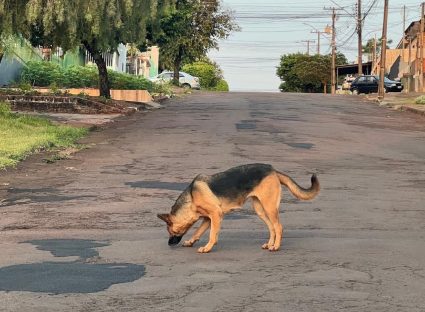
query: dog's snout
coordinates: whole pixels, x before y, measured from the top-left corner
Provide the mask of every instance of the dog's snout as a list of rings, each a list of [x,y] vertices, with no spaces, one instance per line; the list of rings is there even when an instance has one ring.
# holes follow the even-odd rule
[[[171,236],[169,239],[168,244],[169,246],[173,246],[178,244],[181,241],[182,237],[183,236]]]

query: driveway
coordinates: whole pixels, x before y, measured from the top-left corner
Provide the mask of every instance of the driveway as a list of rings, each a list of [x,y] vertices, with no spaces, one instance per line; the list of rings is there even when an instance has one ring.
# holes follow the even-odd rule
[[[167,102],[164,109],[121,118],[102,131],[92,133],[84,142],[89,148],[78,153],[71,159],[45,164],[38,155],[31,157],[17,168],[0,173],[0,310],[21,312],[72,311],[295,311],[425,311],[425,118],[414,114],[388,110],[349,96],[339,96],[251,93],[199,93],[192,96]],[[168,232],[155,214],[168,211],[180,193],[198,173],[211,174],[234,166],[254,162],[269,163],[293,177],[300,184],[308,188],[311,174],[317,173],[322,186],[320,195],[311,202],[297,201],[285,189],[280,210],[285,232],[281,251],[273,253],[260,249],[268,236],[268,230],[249,205],[225,218],[218,244],[210,254],[196,254],[196,248],[168,248]]]

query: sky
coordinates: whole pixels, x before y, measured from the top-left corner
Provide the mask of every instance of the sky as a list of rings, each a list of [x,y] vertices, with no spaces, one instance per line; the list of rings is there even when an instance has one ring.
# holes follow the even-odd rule
[[[209,53],[210,58],[217,62],[221,67],[232,91],[252,91],[277,92],[280,82],[276,74],[276,68],[279,64],[280,57],[286,53],[307,52],[307,43],[303,40],[316,40],[311,45],[310,49],[313,54],[317,49],[317,34],[311,32],[315,30],[323,31],[327,25],[331,25],[331,11],[323,9],[333,7],[339,8],[338,19],[336,23],[337,47],[339,51],[345,54],[350,62],[354,62],[357,57],[357,42],[355,13],[357,0],[222,0],[224,8],[232,10],[236,20],[242,30],[233,34],[225,40],[220,41],[220,48]],[[403,6],[406,5],[406,28],[412,21],[420,19],[420,5],[423,0],[389,0],[388,38],[394,40],[393,47],[400,41],[403,31]],[[369,12],[364,21],[363,43],[374,36],[381,37],[382,33],[383,12],[384,0],[362,0],[362,9],[364,13]],[[321,35],[321,54],[330,53],[330,38],[326,35]]]

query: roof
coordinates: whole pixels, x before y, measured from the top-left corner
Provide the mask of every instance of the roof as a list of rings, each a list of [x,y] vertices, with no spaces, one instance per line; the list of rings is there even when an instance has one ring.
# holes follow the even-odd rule
[[[340,65],[336,66],[336,68],[338,75],[358,74],[358,64],[347,64],[345,65]],[[372,69],[372,62],[366,62],[362,64],[363,72],[364,73],[370,73]]]
[[[398,49],[402,49],[404,46],[403,42],[404,43],[403,39],[406,38],[408,39],[409,37],[412,38],[416,37],[420,29],[420,20],[416,21],[411,22],[404,32],[404,38],[401,39],[396,48]]]

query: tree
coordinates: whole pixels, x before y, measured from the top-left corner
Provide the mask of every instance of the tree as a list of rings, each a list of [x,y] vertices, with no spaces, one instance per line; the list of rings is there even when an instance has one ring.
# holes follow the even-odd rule
[[[374,41],[375,39],[371,38],[373,39],[369,39],[365,45],[363,45],[363,52],[366,53],[372,54],[373,53]],[[378,41],[377,39],[376,48],[376,53],[379,54],[381,50],[382,44],[382,39],[381,37]],[[389,39],[386,44],[392,44],[393,40]],[[390,48],[389,45],[387,45],[387,50],[388,49]]]
[[[280,64],[277,68],[277,75],[282,81],[281,88],[280,86],[282,92],[301,92],[305,91],[305,87],[303,83],[296,73],[294,69],[297,63],[301,63],[308,58],[308,55],[300,53],[284,55],[281,58]]]
[[[6,38],[13,34],[20,33],[24,32],[27,28],[26,26],[25,15],[21,13],[25,11],[25,7],[28,0],[0,0],[0,63],[2,59],[7,48],[5,45]]]
[[[318,54],[310,56],[305,54],[298,53],[294,54],[283,55],[279,66],[277,69],[277,74],[283,82],[280,88],[282,92],[321,92],[322,89],[325,94],[326,92],[328,83],[331,79],[331,55],[318,55]],[[341,53],[337,53],[336,64],[339,65],[346,64],[348,59]]]
[[[152,41],[160,46],[161,50],[161,63],[163,67],[171,67],[174,71],[174,81],[178,83],[179,77],[179,71],[183,63],[191,63],[205,56],[209,50],[218,48],[218,41],[228,37],[232,31],[236,31],[240,29],[235,22],[231,12],[222,9],[220,0],[203,1],[201,0],[177,0],[173,9],[161,19],[159,26],[159,32],[152,36]]]
[[[30,40],[35,44],[41,44],[51,47],[61,47],[65,52],[82,45],[92,56],[99,72],[99,88],[101,96],[110,97],[110,88],[107,68],[103,53],[115,51],[120,43],[142,43],[145,39],[147,22],[155,16],[157,6],[167,6],[171,0],[98,0],[94,1],[80,0],[71,1],[67,0],[0,0],[0,18],[6,18],[6,25],[9,33],[18,33]]]

